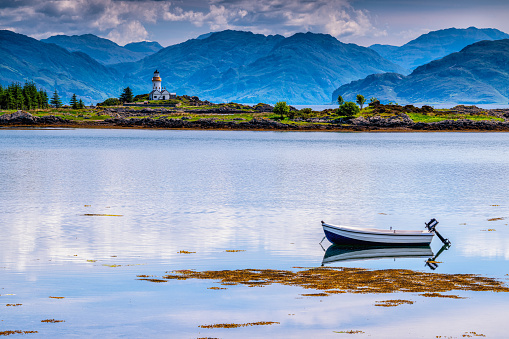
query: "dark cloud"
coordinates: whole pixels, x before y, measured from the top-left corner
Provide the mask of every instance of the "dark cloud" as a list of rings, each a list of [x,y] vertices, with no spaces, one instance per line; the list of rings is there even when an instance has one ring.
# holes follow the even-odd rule
[[[416,1],[412,0],[230,0],[175,0],[170,2],[161,0],[130,0],[126,1],[110,0],[0,0],[0,29],[9,29],[38,38],[43,38],[56,34],[81,34],[90,33],[110,38],[121,44],[146,39],[157,40],[164,44],[175,43],[189,37],[184,31],[199,34],[227,29],[250,30],[257,33],[289,35],[301,31],[313,31],[319,33],[328,33],[346,42],[353,42],[367,45],[377,42],[398,44],[431,30],[450,27],[489,26],[504,30],[509,28],[506,18],[509,13],[505,1],[487,0],[481,3],[473,0],[459,0],[455,1],[439,0]]]

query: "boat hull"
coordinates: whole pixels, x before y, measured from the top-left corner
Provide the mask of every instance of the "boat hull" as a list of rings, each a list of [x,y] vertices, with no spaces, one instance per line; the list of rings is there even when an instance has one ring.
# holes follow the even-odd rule
[[[434,233],[426,231],[407,231],[385,230],[363,229],[359,228],[338,226],[322,223],[323,228],[326,238],[331,242],[337,244],[376,245],[385,244],[383,245],[402,246],[420,246],[429,245],[433,239]]]

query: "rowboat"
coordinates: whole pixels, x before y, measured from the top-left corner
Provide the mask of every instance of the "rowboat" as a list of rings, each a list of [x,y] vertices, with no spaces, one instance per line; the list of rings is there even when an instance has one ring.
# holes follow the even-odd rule
[[[439,223],[433,218],[427,225],[427,229],[423,230],[403,230],[364,228],[349,226],[341,226],[329,224],[322,221],[322,225],[326,238],[331,242],[337,244],[361,244],[370,245],[413,246],[420,246],[429,245],[437,232],[434,227]]]
[[[322,265],[342,261],[355,261],[360,260],[408,258],[428,258],[434,255],[429,245],[425,246],[386,246],[380,245],[374,246],[344,245],[339,245],[333,244],[329,246],[324,254]]]

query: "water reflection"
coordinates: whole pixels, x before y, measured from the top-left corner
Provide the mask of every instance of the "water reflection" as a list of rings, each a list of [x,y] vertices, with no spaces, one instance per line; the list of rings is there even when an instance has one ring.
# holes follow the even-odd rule
[[[444,243],[443,245],[437,253],[431,257],[426,261],[426,267],[427,265],[430,269],[435,270],[440,262],[435,261],[437,260],[437,259],[444,251],[449,249],[451,245],[450,242],[448,243]]]
[[[341,245],[332,244],[326,249],[322,262],[322,266],[335,262],[344,261],[367,260],[373,259],[402,258],[422,258],[433,257],[434,253],[429,245],[425,246],[415,246],[403,247],[399,246],[395,247],[385,246],[363,246]]]
[[[348,245],[343,245],[331,244],[325,251],[322,262],[322,266],[336,262],[384,259],[409,258],[428,258],[425,263],[426,266],[433,270],[437,269],[439,263],[437,260],[442,253],[450,248],[450,245],[444,244],[436,254],[434,254],[430,246],[390,246]]]

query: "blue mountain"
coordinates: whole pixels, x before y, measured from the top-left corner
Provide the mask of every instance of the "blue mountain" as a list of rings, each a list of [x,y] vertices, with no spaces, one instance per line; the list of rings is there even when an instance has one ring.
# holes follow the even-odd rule
[[[75,35],[71,36],[63,35],[56,35],[40,41],[55,44],[72,52],[79,51],[87,54],[94,59],[105,65],[109,65],[119,63],[137,61],[145,57],[158,51],[162,48],[158,43],[148,42],[132,43],[123,47],[107,39],[98,37],[92,34],[86,34],[82,35]]]
[[[457,52],[435,61],[430,62],[417,68],[408,76],[393,73],[373,75],[367,77],[342,86],[333,92],[332,98],[342,95],[346,100],[354,100],[356,94],[363,94],[366,98],[375,97],[383,102],[394,101],[401,104],[410,103],[418,103],[483,104],[507,104],[509,100],[509,39],[502,40],[481,41],[468,46]]]
[[[227,30],[165,48],[154,54],[134,63],[114,65],[114,69],[124,73],[124,83],[128,83],[137,92],[147,91],[150,87],[150,79],[153,71],[158,68],[163,78],[163,85],[172,92],[185,93],[214,101],[234,101],[246,103],[273,102],[285,100],[292,104],[330,103],[330,93],[341,84],[364,77],[368,74],[386,72],[401,72],[405,70],[386,60],[371,49],[351,44],[344,44],[327,34],[299,33],[287,38],[279,35],[269,36],[247,32]]]
[[[116,97],[122,90],[121,84],[118,80],[120,76],[118,72],[101,64],[83,52],[71,52],[57,45],[42,42],[24,35],[5,30],[0,30],[0,83],[5,86],[13,82],[23,83],[27,80],[32,80],[50,94],[56,89],[66,104],[74,93],[87,104],[105,99],[115,93]]]
[[[482,40],[493,40],[508,39],[509,35],[496,29],[479,29],[474,27],[470,27],[466,29],[451,28],[442,30],[433,31],[429,33],[422,35],[400,47],[387,45],[376,44],[369,47],[382,56],[408,70],[412,70],[431,61],[441,58],[452,53],[457,52],[467,46]]]

